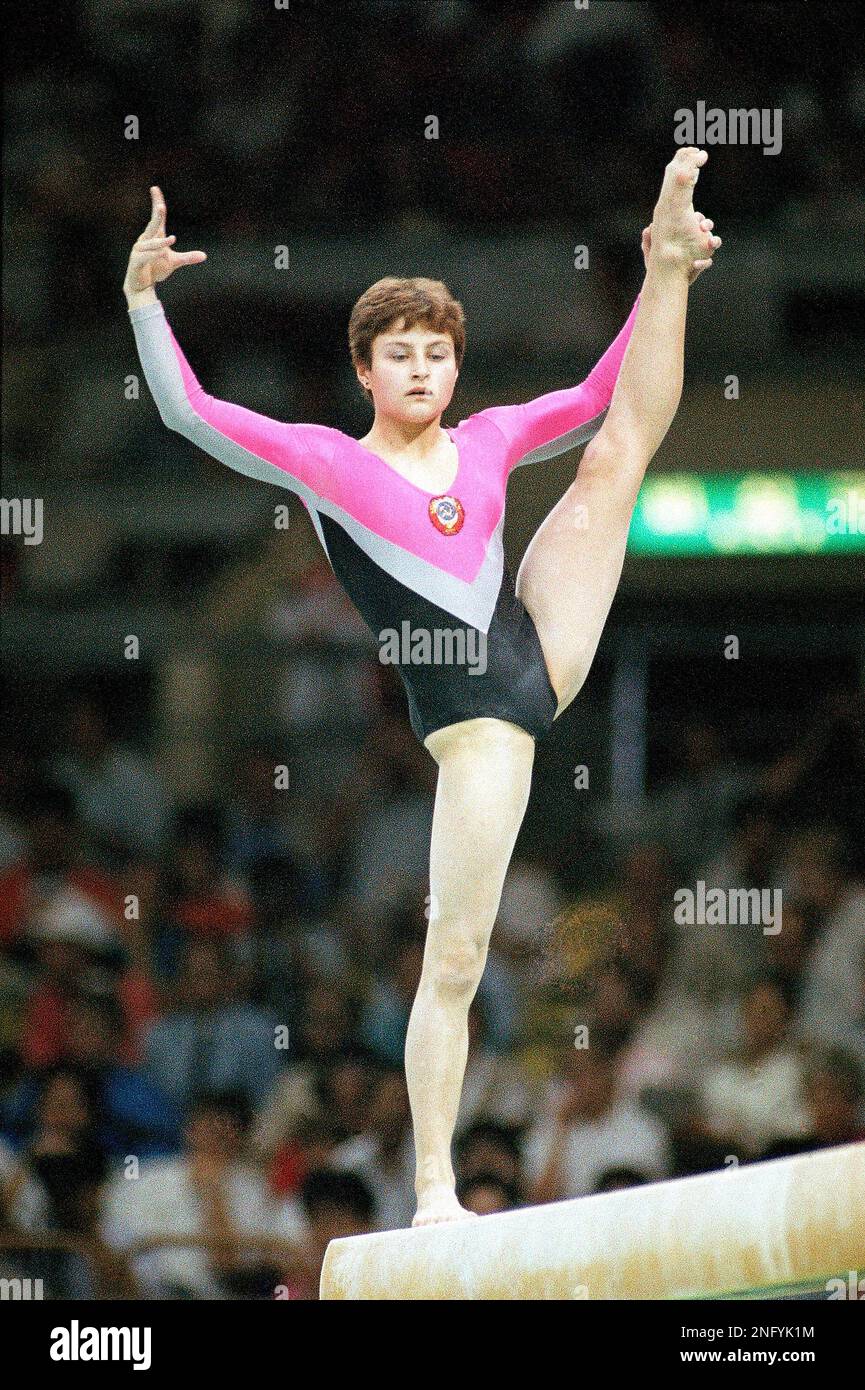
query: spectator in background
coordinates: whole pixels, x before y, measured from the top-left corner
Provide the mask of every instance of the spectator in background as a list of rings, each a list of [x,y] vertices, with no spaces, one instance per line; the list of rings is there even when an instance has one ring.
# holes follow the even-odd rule
[[[698,863],[714,860],[724,849],[736,804],[753,789],[755,780],[753,772],[739,767],[730,759],[720,729],[709,719],[701,716],[684,722],[676,742],[680,748],[681,770],[665,782],[651,799],[649,812],[655,835],[663,839],[680,871],[694,870]]]
[[[750,794],[737,802],[731,813],[731,835],[721,852],[712,859],[694,868],[688,887],[695,888],[697,880],[703,880],[707,889],[742,890],[777,888],[781,882],[781,850],[775,820],[770,805],[758,795]],[[704,923],[676,927],[676,943],[671,968],[674,978],[693,977],[696,972],[714,983],[714,993],[742,989],[753,972],[767,965],[766,937],[762,932],[741,927],[732,929],[729,925]]]
[[[368,1106],[374,1089],[376,1058],[360,1049],[336,1058],[324,1071],[319,1086],[323,1104],[335,1131],[349,1138],[363,1131],[368,1118]]]
[[[764,937],[766,960],[769,968],[782,983],[795,1011],[798,1007],[806,970],[816,943],[822,932],[822,924],[820,915],[810,900],[788,896],[782,900],[780,932]]]
[[[108,869],[114,869],[131,853],[158,854],[165,843],[170,805],[164,784],[152,761],[110,733],[104,712],[93,695],[80,694],[69,708],[68,750],[56,758],[51,769],[54,777],[73,794],[76,813],[90,840],[95,855]]]
[[[796,1026],[799,1032],[821,1043],[842,1046],[855,1030],[861,1005],[861,984],[858,964],[865,950],[865,884],[847,875],[843,865],[844,842],[841,834],[834,829],[818,828],[800,834],[792,845],[789,868],[793,893],[808,899],[820,915],[822,926],[803,973],[801,991],[796,1017]]]
[[[76,890],[61,889],[31,916],[28,936],[35,950],[35,978],[24,1009],[19,1042],[20,1057],[26,1067],[35,1069],[55,1064],[62,1055],[68,1035],[68,1014],[75,1000],[83,995],[109,990],[111,985],[109,964],[119,945],[114,923],[107,912]]]
[[[72,793],[56,784],[37,782],[31,789],[24,808],[26,841],[23,853],[0,874],[0,947],[18,952],[26,948],[25,935],[31,918],[61,889],[74,890],[118,921],[120,910],[120,896],[115,883],[106,873],[87,862],[81,852],[79,826],[76,820]]]
[[[99,1134],[99,1117],[93,1109],[93,1097],[77,1070],[60,1066],[41,1075],[31,1135],[18,1155],[19,1169],[15,1184],[36,1183],[46,1196],[40,1224],[45,1228],[83,1235],[92,1233],[98,1212],[100,1188],[108,1172],[108,1156]]]
[[[779,980],[770,974],[762,974],[753,979],[741,1003],[742,1040],[731,1055],[711,1068],[703,1079],[701,1092],[709,1127],[715,1137],[743,1156],[752,1157],[778,1137],[804,1134],[808,1122],[802,1092],[802,1059],[789,1037],[790,1003]]]
[[[524,1194],[520,1143],[517,1130],[484,1118],[479,1118],[466,1128],[457,1132],[454,1147],[457,1181],[467,1184],[476,1178],[495,1178],[506,1188]]]
[[[20,1233],[42,1229],[46,1224],[50,1207],[49,1197],[37,1176],[25,1164],[16,1150],[4,1137],[0,1136],[0,1234],[5,1230]]]
[[[65,889],[56,894],[34,918],[32,923],[37,955],[38,974],[23,1015],[19,1048],[24,1065],[35,1068],[56,1064],[63,1055],[69,1030],[69,1011],[75,999],[90,992],[115,998],[123,1014],[123,1035],[117,1060],[135,1067],[141,1060],[141,1035],[157,1012],[156,997],[147,971],[138,963],[126,963],[114,920],[94,902],[76,890]]]
[[[293,1038],[291,1059],[274,1081],[264,1096],[254,1123],[252,1141],[254,1150],[263,1162],[270,1163],[304,1123],[330,1124],[332,1119],[326,1101],[328,1072],[350,1052],[355,1051],[353,1009],[348,996],[331,986],[318,982],[309,982],[302,1000]]]
[[[291,861],[290,831],[286,819],[285,800],[289,789],[276,786],[276,767],[279,760],[263,747],[257,745],[245,750],[236,760],[233,789],[226,808],[224,845],[224,864],[229,871],[247,876],[253,873],[258,865],[275,860]]]
[[[370,1103],[365,1132],[336,1147],[330,1155],[329,1166],[333,1169],[353,1172],[368,1184],[375,1198],[377,1229],[386,1230],[410,1227],[416,1207],[414,1186],[415,1156],[408,1096],[403,1068],[397,1064],[380,1066]]]
[[[587,978],[585,1009],[589,1038],[600,1043],[616,1057],[617,1089],[618,1096],[641,1102],[645,1094],[659,1088],[675,1087],[687,1081],[696,1051],[702,1056],[710,1055],[712,1043],[710,1023],[700,1008],[699,1002],[675,990],[670,998],[659,996],[651,1010],[647,1009],[645,999],[645,979],[625,961],[613,959],[601,963]]]
[[[665,968],[674,934],[673,911],[674,878],[667,849],[658,841],[642,841],[622,853],[614,880],[603,892],[576,900],[550,927],[548,975],[560,981],[581,977],[594,962],[616,956],[626,967],[641,1003],[649,1003]]]
[[[534,983],[537,959],[538,942],[547,926],[557,918],[563,907],[561,888],[554,874],[545,863],[518,850],[508,867],[491,942],[490,955],[502,962],[507,970],[509,993],[517,996],[506,1001],[501,990],[496,990],[495,1008],[497,1015],[504,1003],[516,1012],[509,1021],[508,1037],[512,1037],[518,1024],[521,993]],[[497,1045],[501,1033],[497,1027],[492,1031]]]
[[[525,1138],[524,1160],[529,1181],[529,1201],[539,1203],[587,1195],[603,1172],[613,1165],[631,1165],[655,1179],[670,1175],[671,1160],[665,1128],[647,1111],[630,1099],[616,1099],[617,1083],[615,1057],[599,1043],[586,1048],[568,1050],[559,1075],[549,1089],[542,1117]]]
[[[237,973],[225,944],[217,940],[189,940],[184,951],[178,1003],[150,1026],[143,1041],[147,1076],[179,1107],[184,1109],[199,1090],[237,1090],[243,1094],[252,1108],[259,1106],[271,1091],[282,1068],[285,1052],[277,1044],[277,1028],[280,1021],[273,1015],[234,996]]]
[[[770,1158],[828,1147],[865,1141],[865,1119],[862,1108],[862,1101],[865,1094],[865,1071],[859,1061],[840,1048],[817,1049],[806,1064],[803,1079],[803,1092],[808,1118],[805,1134],[780,1138],[766,1148],[759,1157]]]
[[[259,860],[247,876],[254,906],[255,932],[241,943],[258,1003],[297,1018],[299,1011],[299,998],[307,978],[315,974],[335,980],[353,974],[353,963],[337,923],[327,918],[316,921],[305,915],[305,890],[293,862],[283,859]]]
[[[479,990],[468,1010],[468,1049],[465,1073],[457,1117],[457,1126],[464,1127],[482,1116],[506,1126],[526,1127],[532,1118],[532,1095],[529,1079],[517,1060],[508,1055],[492,1051],[487,1044],[487,1005]]]
[[[784,750],[765,771],[762,780],[767,795],[775,800],[785,825],[807,830],[819,828],[829,822],[840,830],[851,851],[851,869],[861,875],[865,870],[865,697],[861,690],[836,688],[825,696],[821,707],[809,720],[805,734]]]
[[[302,1121],[295,1129],[284,1134],[273,1156],[267,1175],[273,1191],[280,1193],[294,1192],[312,1166],[325,1166],[333,1149],[338,1145],[362,1133],[367,1125],[370,1101],[375,1083],[375,1063],[373,1058],[360,1053],[338,1056],[319,1074],[316,1090],[323,1114],[328,1117],[326,1121]]]
[[[254,923],[253,904],[245,882],[226,871],[222,864],[222,836],[220,812],[215,806],[189,806],[178,816],[174,826],[162,896],[161,916],[167,927],[200,937],[242,937],[249,933]]]
[[[58,1292],[51,1280],[50,1259],[40,1252],[19,1248],[3,1249],[4,1237],[37,1236],[45,1226],[49,1204],[47,1195],[38,1180],[30,1173],[11,1147],[0,1136],[0,1279],[43,1279],[43,1296],[56,1297]]]
[[[511,1052],[516,1042],[522,1021],[525,991],[531,987],[537,970],[538,944],[542,937],[544,926],[556,916],[561,902],[560,888],[553,873],[540,858],[524,851],[518,853],[509,866],[489,947],[485,969],[478,991],[485,1013],[485,1041],[491,1051],[501,1054]]]
[[[111,1160],[121,1160],[131,1153],[141,1158],[175,1152],[180,1138],[180,1114],[167,1094],[140,1070],[118,1062],[124,1020],[119,1006],[111,998],[79,997],[71,1002],[68,1015],[68,1034],[58,1063],[65,1072],[75,1072],[87,1097],[99,1145]],[[7,1136],[22,1143],[36,1127],[41,1086],[40,1073],[25,1071],[3,1102],[3,1128]]]
[[[131,1257],[134,1272],[146,1296],[161,1298],[223,1298],[253,1293],[261,1297],[271,1295],[280,1277],[275,1258],[243,1248],[243,1236],[288,1240],[302,1247],[307,1237],[307,1223],[298,1203],[274,1201],[260,1172],[242,1157],[248,1111],[240,1095],[204,1094],[191,1105],[185,1129],[183,1155],[143,1165],[137,1175],[118,1174],[107,1191],[101,1230],[102,1237],[115,1251],[126,1252],[138,1241],[166,1236],[215,1238],[237,1243],[208,1251],[180,1242]]]
[[[592,1189],[594,1193],[602,1193],[622,1190],[643,1185],[651,1181],[651,1177],[639,1169],[626,1166],[614,1166],[602,1172],[596,1180]]]
[[[267,1178],[270,1189],[276,1196],[286,1196],[299,1193],[308,1175],[315,1170],[326,1168],[333,1149],[346,1137],[339,1129],[324,1122],[306,1120],[301,1122],[283,1138],[267,1168]]]
[[[667,971],[650,1006],[635,1013],[632,1031],[623,1045],[618,1058],[618,1081],[620,1094],[639,1099],[658,1089],[678,1089],[693,1082],[705,1066],[718,1059],[731,1040],[733,1032],[726,1016],[735,1004],[735,996],[716,997],[717,982],[701,974],[697,964],[674,979]],[[604,1025],[608,1007],[615,1005],[615,988],[609,1003],[590,997],[589,1011],[601,1009],[599,1021]],[[606,974],[597,977],[603,982]]]
[[[769,887],[776,882],[781,864],[781,849],[776,821],[776,812],[770,802],[758,793],[750,793],[736,802],[732,809],[730,821],[730,834],[721,852],[712,860],[699,867],[697,872],[708,884],[726,889],[744,886]]]
[[[370,1233],[375,1229],[375,1199],[369,1184],[354,1172],[317,1168],[309,1172],[302,1185],[300,1197],[309,1227],[310,1270],[304,1275],[293,1271],[279,1280],[288,1298],[317,1299],[320,1283],[321,1269],[327,1247],[331,1240]]]
[[[403,1061],[408,1023],[421,975],[425,945],[425,934],[417,929],[411,920],[402,920],[392,928],[390,954],[378,968],[369,987],[359,1023],[359,1035],[362,1043],[383,1061],[397,1066]]]
[[[456,1191],[458,1200],[463,1207],[481,1216],[511,1210],[522,1205],[521,1194],[518,1188],[503,1181],[497,1174],[480,1172],[469,1179],[457,1183]]]
[[[622,928],[619,949],[628,968],[639,1002],[646,1003],[651,999],[667,965],[673,932],[672,907],[675,878],[669,853],[660,840],[639,842],[625,854],[620,866],[616,897]]]
[[[370,787],[359,790],[361,814],[353,826],[344,888],[348,911],[367,945],[371,959],[375,960],[387,918],[403,907],[407,891],[417,889],[417,903],[423,904],[429,874],[428,849],[431,832],[437,766],[414,737],[404,720],[393,719],[383,723],[373,731],[368,748]],[[352,788],[353,795],[358,798],[358,788]]]
[[[668,1130],[673,1163],[671,1176],[682,1177],[726,1167],[731,1159],[738,1160],[739,1155],[731,1153],[730,1146],[717,1136],[708,1115],[699,1080],[691,1084],[672,1089],[665,1094],[656,1092],[652,1098],[652,1105],[663,1117]],[[699,1072],[699,1051],[695,1059],[695,1072]]]

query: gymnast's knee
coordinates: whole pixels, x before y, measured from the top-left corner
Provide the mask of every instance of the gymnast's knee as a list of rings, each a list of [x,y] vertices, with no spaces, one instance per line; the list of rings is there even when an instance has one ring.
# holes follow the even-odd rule
[[[430,942],[422,972],[421,985],[426,985],[441,996],[470,1003],[476,991],[482,975],[487,955],[487,940],[477,934],[456,939]]]

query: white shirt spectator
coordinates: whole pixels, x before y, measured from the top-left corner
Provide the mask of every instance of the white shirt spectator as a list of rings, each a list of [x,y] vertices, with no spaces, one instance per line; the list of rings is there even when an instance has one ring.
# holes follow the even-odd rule
[[[718,1064],[708,1072],[700,1088],[707,1118],[720,1135],[729,1136],[740,1143],[753,1155],[777,1139],[808,1134],[810,1127],[808,1114],[801,1093],[801,1062],[794,1051],[779,1047],[754,1064],[732,1059]]]
[[[138,1179],[127,1179],[122,1173],[113,1179],[106,1194],[100,1233],[107,1244],[122,1252],[137,1241],[158,1236],[203,1234],[200,1203],[185,1159],[161,1160],[142,1166]],[[228,1206],[233,1224],[240,1233],[303,1242],[308,1232],[308,1223],[297,1200],[280,1201],[272,1196],[263,1177],[253,1168],[236,1163],[227,1178]],[[225,1296],[210,1269],[207,1252],[177,1244],[133,1258],[132,1270],[148,1297],[164,1297],[166,1288],[179,1288],[196,1298],[219,1299]]]
[[[352,1172],[364,1180],[372,1191],[376,1203],[375,1228],[379,1230],[392,1230],[410,1227],[417,1206],[414,1187],[415,1169],[415,1151],[411,1130],[407,1129],[398,1157],[397,1165],[393,1170],[382,1166],[379,1142],[374,1134],[362,1134],[352,1138],[339,1145],[331,1152],[328,1166],[333,1169]]]
[[[608,1168],[625,1166],[637,1169],[651,1179],[667,1177],[672,1171],[666,1133],[662,1125],[631,1100],[618,1100],[600,1117],[579,1121],[569,1127],[562,1160],[562,1200],[584,1196],[593,1191],[598,1180]],[[544,1168],[554,1132],[553,1122],[545,1118],[528,1133],[524,1148],[524,1169],[530,1182],[536,1182]]]
[[[45,1227],[47,1223],[50,1203],[41,1182],[30,1174],[20,1184],[17,1179],[20,1160],[15,1152],[4,1139],[0,1136],[0,1192],[4,1200],[0,1204],[7,1213],[10,1224],[15,1231],[32,1232]],[[8,1197],[14,1187],[14,1196]]]
[[[131,747],[120,742],[108,746],[97,764],[92,765],[76,757],[69,756],[58,758],[52,769],[55,777],[73,793],[77,814],[86,827],[111,839],[118,837],[135,852],[156,853],[164,843],[170,805],[160,777],[148,759]]]
[[[830,916],[803,974],[802,992],[794,1024],[797,1031],[819,1042],[844,1046],[855,1026],[862,1009],[862,963],[865,956],[865,890],[857,885]]]
[[[491,1120],[504,1126],[522,1126],[533,1120],[531,1088],[521,1066],[508,1057],[483,1048],[469,1053],[457,1119],[457,1129],[463,1129],[476,1121]]]
[[[736,1042],[728,1021],[736,1004],[728,998],[719,1007],[692,993],[669,986],[662,990],[652,1011],[639,1021],[618,1059],[619,1094],[638,1100],[642,1088],[688,1086],[696,1083],[707,1065],[718,1060],[726,1048]]]

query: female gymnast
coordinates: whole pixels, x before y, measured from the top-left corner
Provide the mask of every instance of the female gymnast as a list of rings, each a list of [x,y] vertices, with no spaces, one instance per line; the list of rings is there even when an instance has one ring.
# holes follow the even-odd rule
[[[376,636],[409,625],[413,649],[398,668],[406,689],[412,727],[438,765],[430,857],[430,910],[422,974],[408,1025],[405,1058],[416,1153],[416,1226],[473,1216],[457,1202],[450,1150],[467,1058],[467,1011],[481,978],[507,869],[529,798],[535,744],[573,700],[587,677],[622,571],[631,516],[646,468],[670,426],[681,397],[687,291],[721,244],[710,221],[694,211],[692,193],[707,152],[682,147],[667,166],[651,224],[642,234],[646,275],[631,316],[584,382],[520,404],[487,408],[451,427],[440,426],[462,363],[465,338],[462,308],[438,280],[385,278],[370,287],[354,306],[349,323],[349,345],[358,380],[375,408],[372,427],[360,441],[326,425],[282,423],[208,395],[201,388],[175,339],[153,287],[179,267],[204,262],[204,251],[177,252],[165,230],[166,204],[154,185],[150,221],[131,251],[124,288],[143,371],[163,421],[225,464],[251,477],[290,489],[300,495],[335,574]],[[513,582],[503,560],[502,533],[507,481],[512,468],[549,458],[587,441],[575,479],[532,538]],[[467,641],[449,652],[483,649],[483,662],[434,659],[447,633]]]

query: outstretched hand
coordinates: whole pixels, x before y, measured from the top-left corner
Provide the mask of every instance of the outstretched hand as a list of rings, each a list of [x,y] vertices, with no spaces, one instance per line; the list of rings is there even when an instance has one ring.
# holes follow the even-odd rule
[[[161,191],[155,184],[150,190],[152,203],[150,220],[142,233],[133,245],[128,264],[124,286],[127,292],[136,293],[152,288],[157,283],[166,279],[180,266],[199,264],[208,259],[204,251],[176,252],[172,244],[177,240],[174,235],[166,236],[165,229],[167,208]]]

